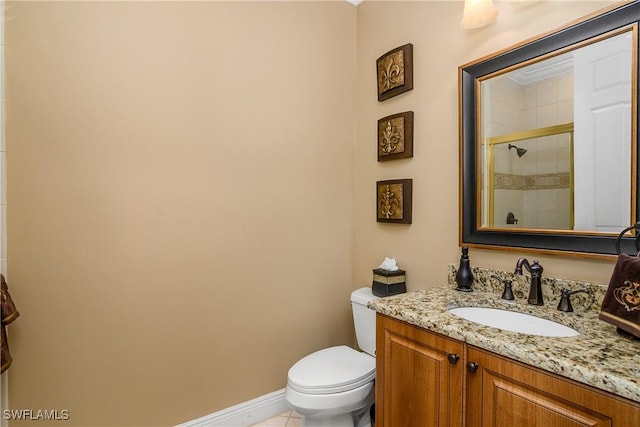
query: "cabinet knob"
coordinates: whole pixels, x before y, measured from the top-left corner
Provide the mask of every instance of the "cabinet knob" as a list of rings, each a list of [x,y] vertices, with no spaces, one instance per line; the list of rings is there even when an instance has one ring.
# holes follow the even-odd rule
[[[469,372],[474,373],[476,372],[479,366],[476,362],[468,362],[467,364],[467,368]]]
[[[460,357],[456,354],[449,354],[448,356],[448,360],[450,364],[454,365],[458,362],[459,358]]]

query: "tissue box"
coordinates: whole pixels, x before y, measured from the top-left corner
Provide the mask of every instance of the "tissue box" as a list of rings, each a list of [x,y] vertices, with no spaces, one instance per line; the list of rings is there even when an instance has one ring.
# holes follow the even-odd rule
[[[381,269],[373,269],[373,274],[372,293],[377,296],[384,297],[398,294],[406,292],[406,272],[403,270],[390,271]]]

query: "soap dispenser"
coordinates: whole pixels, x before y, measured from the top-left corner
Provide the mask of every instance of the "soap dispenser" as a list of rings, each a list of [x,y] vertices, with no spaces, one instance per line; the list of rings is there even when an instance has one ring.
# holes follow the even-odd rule
[[[472,292],[473,275],[471,270],[469,257],[468,254],[468,247],[463,247],[458,270],[456,274],[456,290],[466,292]]]

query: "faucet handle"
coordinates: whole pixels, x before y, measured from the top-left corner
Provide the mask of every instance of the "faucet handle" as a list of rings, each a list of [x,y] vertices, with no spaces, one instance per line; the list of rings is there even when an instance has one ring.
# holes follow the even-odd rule
[[[497,280],[503,284],[504,285],[504,289],[501,298],[507,300],[513,300],[515,299],[514,295],[512,291],[512,281],[507,279],[503,279],[500,277],[496,275],[492,275],[491,278],[493,278]]]
[[[585,288],[586,289],[582,289],[571,291],[567,289],[561,289],[561,298],[559,303],[557,307],[557,310],[565,312],[573,312],[573,308],[571,303],[570,296],[576,293],[589,293],[589,290]]]
[[[514,300],[515,298],[512,289],[512,281],[510,280],[505,280],[503,281],[504,285],[504,289],[501,298],[507,300]]]

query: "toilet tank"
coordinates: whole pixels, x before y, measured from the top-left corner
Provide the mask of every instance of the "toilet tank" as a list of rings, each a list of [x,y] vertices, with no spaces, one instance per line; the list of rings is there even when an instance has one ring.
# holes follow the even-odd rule
[[[374,296],[370,287],[364,287],[354,291],[351,295],[351,303],[357,342],[359,348],[370,355],[375,357],[375,350],[376,344],[375,340],[376,332],[376,312],[366,306],[369,301],[380,299]]]

